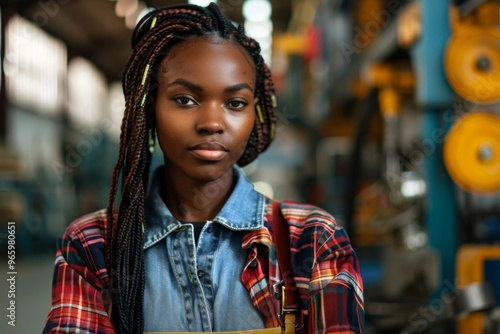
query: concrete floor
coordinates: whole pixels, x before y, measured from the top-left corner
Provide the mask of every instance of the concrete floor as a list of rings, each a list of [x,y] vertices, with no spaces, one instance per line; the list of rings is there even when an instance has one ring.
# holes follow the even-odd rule
[[[55,254],[51,254],[31,256],[19,256],[16,260],[16,283],[15,287],[16,291],[15,301],[16,309],[16,316],[15,327],[9,326],[8,309],[10,300],[8,297],[9,285],[6,279],[11,275],[7,275],[8,269],[5,254],[0,257],[2,272],[0,283],[0,298],[1,302],[0,325],[0,333],[5,334],[14,334],[41,333],[50,307],[50,301],[53,266],[55,258]]]

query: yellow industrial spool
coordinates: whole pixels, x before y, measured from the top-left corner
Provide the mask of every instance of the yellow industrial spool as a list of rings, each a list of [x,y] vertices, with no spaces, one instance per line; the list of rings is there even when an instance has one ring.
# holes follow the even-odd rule
[[[444,144],[444,162],[449,173],[452,178],[459,186],[468,191],[476,193],[491,193],[500,190],[500,116],[485,112],[475,111],[465,115],[456,122],[450,130]]]
[[[478,103],[484,103],[488,104],[500,101],[500,51],[500,30],[494,26],[483,26],[467,24],[458,24],[447,46],[445,56],[445,71],[450,84],[457,94],[468,100]]]

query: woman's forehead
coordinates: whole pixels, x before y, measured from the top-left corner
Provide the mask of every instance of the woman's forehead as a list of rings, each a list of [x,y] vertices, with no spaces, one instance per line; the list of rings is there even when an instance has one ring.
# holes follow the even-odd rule
[[[190,37],[186,40],[174,45],[168,52],[162,61],[162,72],[167,72],[171,64],[175,62],[187,63],[188,60],[194,56],[203,62],[203,57],[196,57],[205,55],[208,49],[213,49],[209,46],[217,46],[218,50],[222,51],[224,56],[232,57],[243,59],[247,66],[251,68],[254,73],[255,71],[255,64],[248,51],[236,41],[232,39],[223,38],[215,34],[209,34],[211,35],[195,36]]]

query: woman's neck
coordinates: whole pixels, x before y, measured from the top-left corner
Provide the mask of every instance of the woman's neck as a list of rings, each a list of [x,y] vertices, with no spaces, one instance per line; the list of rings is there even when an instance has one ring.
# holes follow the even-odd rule
[[[232,192],[233,186],[233,169],[231,168],[219,178],[215,180],[201,182],[188,177],[185,175],[174,175],[168,171],[167,167],[165,167],[164,200],[171,213],[176,219],[186,221],[201,221],[212,220],[220,211],[226,202]]]

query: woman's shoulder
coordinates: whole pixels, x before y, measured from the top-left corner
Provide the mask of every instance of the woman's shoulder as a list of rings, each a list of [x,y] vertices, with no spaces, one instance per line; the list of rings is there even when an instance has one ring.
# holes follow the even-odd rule
[[[56,263],[65,263],[88,281],[88,282],[96,287],[106,286],[107,280],[106,259],[104,249],[107,224],[107,219],[106,208],[98,211],[84,215],[72,221],[67,227],[64,233],[58,242],[58,250]]]
[[[77,239],[81,241],[96,241],[101,238],[103,243],[104,239],[105,233],[107,226],[107,209],[102,209],[100,210],[86,214],[72,221],[67,227],[63,236],[63,238],[68,238],[72,240]]]
[[[322,289],[335,279],[341,270],[349,275],[357,278],[357,259],[349,238],[344,228],[336,220],[332,214],[317,206],[309,204],[291,201],[283,201],[280,205],[281,211],[289,227],[289,234],[292,269],[301,297],[305,299]],[[269,201],[268,218],[272,218],[272,206]],[[274,222],[270,222],[271,228]]]
[[[280,207],[283,215],[289,226],[292,247],[296,247],[303,250],[310,248],[318,252],[317,257],[325,256],[337,251],[351,253],[352,251],[350,240],[343,226],[339,224],[332,214],[317,206],[309,204],[292,201],[282,201]]]
[[[317,206],[311,204],[294,201],[285,200],[280,203],[281,212],[291,228],[302,229],[314,227],[330,230],[343,230],[342,226],[338,224],[334,216],[325,210]]]

